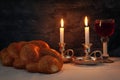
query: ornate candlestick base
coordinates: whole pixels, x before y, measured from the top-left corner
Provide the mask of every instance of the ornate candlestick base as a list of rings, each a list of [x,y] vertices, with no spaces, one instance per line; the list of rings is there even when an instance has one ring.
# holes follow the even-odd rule
[[[84,57],[76,57],[73,62],[76,64],[83,65],[95,65],[103,62],[101,60],[102,52],[98,50],[94,51],[91,53],[90,48],[92,45],[93,44],[86,44],[88,45],[84,44],[83,43],[85,55]],[[97,53],[101,54],[100,55],[100,59],[99,57],[100,60],[98,60]],[[93,55],[93,56],[92,57],[92,55]]]
[[[83,44],[84,47],[85,57],[82,59],[87,60],[91,60],[91,57],[89,56],[90,52],[90,48],[92,45],[92,43],[88,44]]]
[[[59,43],[59,49],[61,53],[61,55],[63,59],[64,63],[67,63],[72,61],[72,58],[74,54],[74,51],[71,49],[69,49],[65,50],[65,43]]]
[[[97,57],[92,57],[90,51],[91,53],[90,48],[92,46],[91,42],[90,44],[83,44],[84,48],[85,56],[81,58],[76,58],[74,61],[74,63],[84,65],[94,65],[100,63],[96,58]],[[93,52],[92,51],[92,53],[93,53]]]

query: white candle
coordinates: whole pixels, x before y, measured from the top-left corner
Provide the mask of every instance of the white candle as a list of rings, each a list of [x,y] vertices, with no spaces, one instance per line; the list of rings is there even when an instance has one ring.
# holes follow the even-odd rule
[[[60,32],[60,43],[64,43],[64,20],[62,18],[60,22],[61,23]]]
[[[85,16],[85,21],[84,19],[85,25],[85,44],[89,44],[89,29],[87,16]]]

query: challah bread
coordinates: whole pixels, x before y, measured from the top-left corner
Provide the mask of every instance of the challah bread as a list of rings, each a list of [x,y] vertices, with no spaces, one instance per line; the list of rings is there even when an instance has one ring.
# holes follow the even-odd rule
[[[41,56],[44,56],[49,55],[55,57],[59,62],[59,63],[63,64],[63,61],[61,56],[59,52],[53,49],[49,49],[45,48],[40,50]],[[62,65],[61,64],[61,66],[62,66]]]
[[[49,55],[45,55],[47,56],[42,57],[39,61],[38,63],[32,63],[27,65],[26,68],[29,72],[35,72],[48,73],[55,73],[61,70],[61,65],[57,59]]]
[[[10,43],[7,49],[8,53],[9,51],[10,56],[14,58],[18,58],[19,56],[19,52],[20,52],[22,47],[26,44],[28,43],[24,41],[19,41],[21,42],[16,42]]]
[[[26,64],[33,62],[37,62],[39,59],[40,55],[39,51],[40,53],[40,48],[37,46],[33,44],[30,43],[24,46],[23,47],[20,52],[20,59]]]
[[[18,58],[18,55],[19,51],[17,47],[18,43],[17,42],[13,42],[12,44],[11,42],[7,48],[7,50],[11,56],[11,57],[16,58]]]
[[[38,69],[38,62],[33,62],[35,63],[30,62],[32,63],[26,64],[26,69],[27,71],[35,73],[35,72],[39,72]]]
[[[26,65],[20,58],[16,58],[18,59],[15,59],[13,63],[13,67],[19,69],[25,69],[25,65]]]
[[[19,56],[19,54],[23,46],[27,44],[27,42],[23,41],[19,41],[21,42],[14,42],[9,44],[7,48],[8,53],[11,57],[13,60],[11,65],[15,67],[16,68],[24,68],[25,66],[21,60]],[[4,61],[5,61],[5,60],[4,59]]]
[[[33,40],[28,42],[36,45],[40,48],[50,48],[50,47],[45,41],[39,40]]]
[[[2,62],[3,65],[8,66],[12,66],[13,59],[9,54],[6,48],[5,48],[1,50],[0,55],[1,58],[0,58]]]
[[[14,42],[8,45],[8,47],[1,50],[0,53],[0,58],[3,65],[8,66],[12,66],[19,69],[25,69],[30,72],[34,72],[47,73],[55,73],[61,70],[63,65],[62,57],[61,57],[60,53],[53,49],[51,49],[49,45],[45,42],[41,40],[32,40],[34,41],[24,42],[26,41]]]
[[[35,72],[50,73],[55,73],[59,71],[60,71],[63,65],[63,63],[61,55],[56,51],[52,49],[43,49],[45,50],[41,50],[40,54],[41,52],[41,56],[38,63],[32,63],[27,65],[26,68],[29,72]]]
[[[44,56],[40,59],[42,60],[39,60],[38,67],[38,71],[44,73],[55,73],[61,70],[62,66],[62,62],[61,64],[60,61],[56,58],[52,56],[48,55]]]

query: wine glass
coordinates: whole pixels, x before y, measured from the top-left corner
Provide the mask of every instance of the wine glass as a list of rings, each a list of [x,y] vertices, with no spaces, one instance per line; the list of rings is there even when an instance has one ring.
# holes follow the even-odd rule
[[[113,62],[113,61],[109,59],[109,55],[107,49],[107,44],[109,40],[109,37],[114,33],[115,25],[115,20],[113,19],[100,19],[102,20],[99,19],[97,20],[95,20],[95,22],[94,27],[96,32],[101,38],[101,40],[103,44],[103,55],[102,53],[103,58],[103,62],[109,63]]]

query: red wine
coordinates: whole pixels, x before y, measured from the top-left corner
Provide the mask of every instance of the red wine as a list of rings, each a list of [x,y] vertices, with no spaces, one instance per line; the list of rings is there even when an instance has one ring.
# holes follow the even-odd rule
[[[98,34],[99,35],[102,37],[112,36],[111,35],[113,34],[114,30],[115,24],[114,20],[110,19],[111,20],[96,20],[95,23],[95,30]]]

